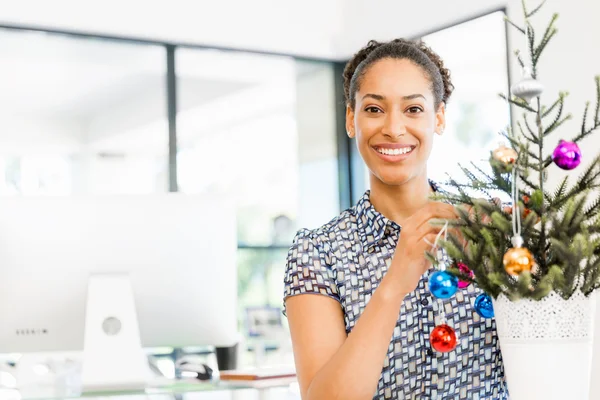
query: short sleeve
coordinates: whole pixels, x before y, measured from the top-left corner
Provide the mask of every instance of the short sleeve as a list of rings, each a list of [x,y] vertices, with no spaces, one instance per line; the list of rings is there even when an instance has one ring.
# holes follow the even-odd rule
[[[325,262],[328,258],[322,246],[314,235],[311,230],[303,229],[298,232],[288,253],[284,279],[284,316],[285,314],[285,301],[290,297],[303,294],[318,294],[327,296],[341,303],[332,267]]]

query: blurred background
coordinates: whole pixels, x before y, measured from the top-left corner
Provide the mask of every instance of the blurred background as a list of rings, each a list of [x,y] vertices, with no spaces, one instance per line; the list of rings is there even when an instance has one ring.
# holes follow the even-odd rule
[[[180,193],[193,194],[228,192],[235,203],[237,226],[237,274],[238,328],[244,343],[239,366],[266,365],[293,362],[285,318],[281,314],[285,257],[297,229],[318,227],[352,205],[368,187],[368,176],[353,142],[346,137],[341,73],[346,61],[370,39],[388,40],[398,36],[423,40],[444,58],[456,89],[447,108],[447,129],[434,146],[429,169],[432,180],[442,181],[458,172],[458,162],[484,164],[500,139],[498,133],[511,125],[511,110],[499,96],[522,76],[511,51],[524,45],[503,20],[507,13],[520,21],[520,1],[424,1],[420,2],[339,0],[293,2],[269,0],[212,2],[181,0],[168,2],[63,0],[3,2],[0,8],[0,196],[46,196]],[[559,34],[540,70],[540,78],[549,93],[570,90],[569,106],[580,116],[585,101],[594,98],[592,77],[600,71],[600,56],[583,42],[600,37],[600,31],[590,15],[600,13],[600,6],[593,2],[548,0],[539,30],[554,10],[560,12]],[[273,333],[257,332],[251,320],[256,310],[273,311]],[[156,351],[171,354],[169,348]],[[553,183],[561,176],[550,176]]]

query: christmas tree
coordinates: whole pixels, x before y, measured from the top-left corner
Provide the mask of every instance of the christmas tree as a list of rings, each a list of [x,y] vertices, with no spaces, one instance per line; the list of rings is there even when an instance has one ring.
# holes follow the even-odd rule
[[[510,95],[501,97],[523,112],[514,129],[501,132],[506,144],[491,152],[489,170],[472,163],[468,166],[460,165],[465,177],[459,179],[450,177],[435,199],[467,206],[458,208],[459,219],[450,222],[449,235],[439,243],[453,262],[447,271],[465,282],[474,282],[494,299],[503,294],[513,301],[523,298],[542,299],[553,290],[567,300],[579,289],[587,296],[600,286],[600,197],[592,197],[594,190],[600,187],[600,153],[593,154],[590,148],[583,156],[590,164],[575,177],[567,176],[554,191],[546,187],[547,175],[557,168],[573,170],[580,164],[582,155],[578,144],[600,127],[600,76],[595,77],[596,93],[595,107],[590,108],[589,101],[583,109],[583,118],[577,134],[558,142],[548,137],[554,133],[567,135],[574,130],[559,130],[573,116],[564,114],[563,109],[568,94],[563,92],[548,106],[543,105],[540,97],[543,87],[537,80],[539,63],[545,50],[557,32],[555,25],[558,15],[554,14],[541,37],[537,35],[530,21],[543,6],[544,2],[530,11],[523,0],[524,20],[521,25],[506,19],[510,26],[522,34],[527,44],[527,55],[516,50],[515,55],[524,72],[524,80],[512,86]],[[495,201],[497,192],[504,193],[512,199],[510,205]],[[548,144],[556,146],[552,154],[547,154],[546,148]],[[437,258],[428,253],[432,262],[437,263]]]

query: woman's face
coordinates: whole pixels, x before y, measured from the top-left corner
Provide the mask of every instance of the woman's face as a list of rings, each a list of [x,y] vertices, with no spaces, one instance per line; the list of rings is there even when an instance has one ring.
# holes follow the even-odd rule
[[[369,66],[360,83],[360,87],[355,96],[355,108],[347,107],[346,125],[349,136],[356,139],[359,151],[371,174],[371,182],[375,178],[387,185],[401,185],[415,177],[427,174],[426,164],[431,151],[434,133],[441,134],[445,125],[445,108],[443,102],[436,111],[430,80],[420,67],[408,60],[388,58],[380,60]]]

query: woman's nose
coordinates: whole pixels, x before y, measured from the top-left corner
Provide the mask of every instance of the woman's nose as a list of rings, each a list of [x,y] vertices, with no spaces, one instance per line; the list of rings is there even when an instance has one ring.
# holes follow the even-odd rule
[[[382,132],[386,136],[392,138],[396,138],[406,134],[406,127],[403,118],[402,114],[398,112],[392,112],[387,114]]]

